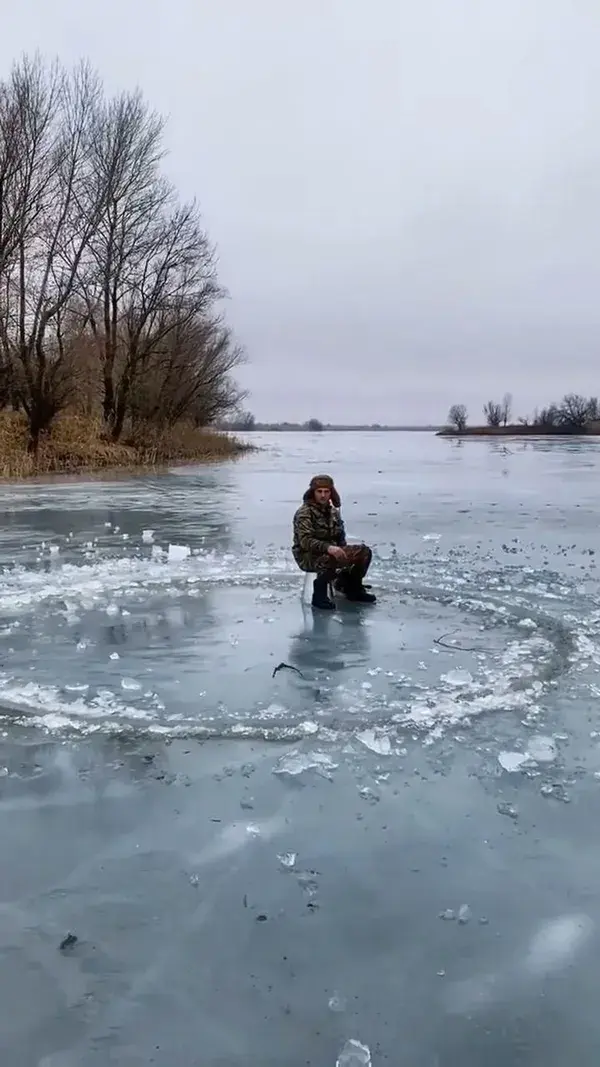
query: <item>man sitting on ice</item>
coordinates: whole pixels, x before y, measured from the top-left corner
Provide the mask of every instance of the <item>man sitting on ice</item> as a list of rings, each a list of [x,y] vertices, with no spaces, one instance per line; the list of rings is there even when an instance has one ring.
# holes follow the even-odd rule
[[[366,544],[348,545],[340,512],[340,499],[332,478],[328,475],[319,475],[312,478],[309,488],[304,495],[302,504],[293,517],[293,543],[292,550],[295,561],[301,570],[316,574],[313,586],[312,607],[334,611],[335,605],[328,595],[328,587],[332,582],[336,590],[343,593],[348,600],[360,603],[375,603],[376,597],[364,588],[363,581],[372,560],[372,551]]]

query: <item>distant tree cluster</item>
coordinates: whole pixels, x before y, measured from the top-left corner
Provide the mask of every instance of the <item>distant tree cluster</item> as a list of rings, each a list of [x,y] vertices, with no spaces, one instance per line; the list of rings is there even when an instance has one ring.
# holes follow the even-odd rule
[[[531,417],[519,417],[518,423],[531,429],[538,429],[542,432],[559,432],[576,434],[584,431],[589,425],[600,421],[600,404],[597,397],[587,397],[577,394],[569,393],[558,403],[552,403],[541,409],[537,409]],[[488,401],[482,409],[488,428],[509,427],[512,411],[512,395],[507,392],[501,402]],[[468,414],[465,404],[455,404],[450,407],[447,419],[448,427],[460,433],[466,429]]]
[[[506,393],[500,403],[489,401],[483,406],[483,412],[486,419],[486,424],[491,427],[507,426],[510,420],[512,409],[512,398],[510,393]]]
[[[259,428],[255,418],[251,412],[243,410],[239,410],[223,424],[229,430],[240,432],[248,432]],[[302,424],[297,424],[285,422],[274,424],[260,424],[260,429],[289,429],[302,430],[312,432],[321,432],[326,429],[325,425],[319,420],[315,418],[311,418]]]
[[[560,429],[564,432],[577,433],[582,431],[590,424],[600,421],[600,408],[597,396],[587,398],[581,395],[572,393],[564,396],[560,403],[552,403],[538,411],[534,412],[530,425],[538,426],[547,430]]]
[[[84,62],[71,72],[37,58],[21,60],[0,84],[0,406],[24,412],[28,420],[31,452],[58,413],[68,408],[102,416],[106,435],[116,442],[126,432],[143,432],[144,426],[169,427],[184,419],[206,426],[236,408],[242,396],[230,374],[244,359],[217,307],[225,294],[217,279],[214,251],[203,229],[195,202],[182,204],[161,170],[164,123],[136,92],[107,97],[97,74]]]

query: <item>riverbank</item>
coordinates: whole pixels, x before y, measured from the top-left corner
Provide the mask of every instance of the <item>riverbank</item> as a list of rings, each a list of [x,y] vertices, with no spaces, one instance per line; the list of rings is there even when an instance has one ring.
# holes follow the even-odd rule
[[[459,430],[454,428],[446,427],[438,431],[436,436],[457,438],[470,437],[529,437],[533,436],[542,437],[554,436],[559,437],[588,436],[600,436],[600,422],[592,422],[576,430],[565,427],[544,427],[537,425],[510,424],[506,426],[495,427],[483,426],[472,426]]]
[[[26,420],[22,415],[10,412],[0,413],[0,480],[13,480],[58,473],[73,474],[112,470],[128,471],[157,468],[176,463],[211,462],[233,458],[252,450],[252,446],[227,433],[195,428],[189,425],[181,425],[160,434],[148,435],[138,441],[112,442],[103,437],[101,420],[74,415],[65,415],[57,419],[49,435],[42,440],[36,457],[27,451],[28,436]]]

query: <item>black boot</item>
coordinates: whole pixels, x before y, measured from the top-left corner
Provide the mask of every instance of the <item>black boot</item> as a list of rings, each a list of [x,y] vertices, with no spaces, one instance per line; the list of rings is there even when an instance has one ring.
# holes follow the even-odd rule
[[[376,603],[376,596],[368,592],[366,587],[363,585],[362,576],[354,567],[343,575],[343,591],[348,601],[359,603],[370,604]]]
[[[315,579],[313,585],[312,607],[325,610],[335,610],[335,603],[329,598],[328,593],[329,577],[325,574],[320,574]]]

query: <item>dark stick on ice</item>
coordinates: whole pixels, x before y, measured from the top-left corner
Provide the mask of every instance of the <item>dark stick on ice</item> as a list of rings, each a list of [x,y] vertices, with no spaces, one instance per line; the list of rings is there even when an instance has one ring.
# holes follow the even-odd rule
[[[279,671],[283,669],[291,670],[299,674],[300,677],[304,678],[302,672],[297,668],[292,665],[282,662],[275,667],[272,674],[273,679]]]
[[[446,642],[445,639],[458,631],[458,627],[438,637],[434,638],[434,643],[442,647],[452,651],[486,652],[490,652],[492,650],[477,646],[473,646],[459,645]]]
[[[59,946],[59,950],[62,951],[73,946],[78,940],[77,936],[69,932],[65,938],[61,942]]]

